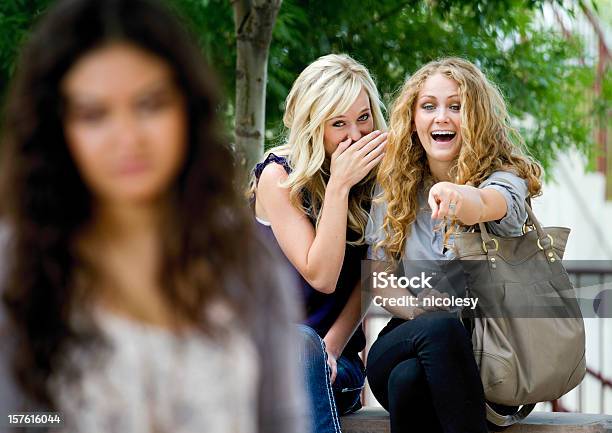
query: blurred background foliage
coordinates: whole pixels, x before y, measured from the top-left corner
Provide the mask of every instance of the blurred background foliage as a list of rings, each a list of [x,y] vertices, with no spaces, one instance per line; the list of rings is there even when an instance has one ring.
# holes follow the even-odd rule
[[[266,147],[278,144],[283,138],[282,117],[283,103],[292,83],[303,68],[319,56],[332,52],[346,52],[366,65],[375,77],[386,104],[390,105],[394,94],[406,77],[427,62],[442,56],[458,55],[475,62],[501,89],[507,100],[515,125],[521,129],[529,152],[548,169],[560,151],[575,148],[592,160],[596,155],[593,137],[593,118],[605,118],[610,106],[612,76],[608,67],[600,98],[594,101],[584,95],[592,95],[595,76],[594,60],[589,57],[579,35],[565,35],[543,20],[543,7],[555,6],[571,17],[580,12],[581,2],[530,0],[284,0],[275,26],[269,59],[266,118]],[[227,97],[220,111],[224,114],[229,134],[232,130],[234,98],[235,38],[231,4],[228,0],[171,0],[170,5],[177,10],[198,40],[209,62],[217,71]],[[50,4],[51,0],[8,0],[0,3],[0,93],[4,95],[8,81],[13,71],[18,49],[35,19]],[[604,2],[601,13],[597,4],[589,3],[588,7],[602,14],[605,22],[610,16],[609,3]]]

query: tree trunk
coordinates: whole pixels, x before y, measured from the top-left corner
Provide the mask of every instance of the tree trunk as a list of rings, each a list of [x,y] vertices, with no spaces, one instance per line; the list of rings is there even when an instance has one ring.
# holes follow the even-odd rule
[[[268,53],[276,17],[281,5],[282,0],[232,0],[234,15],[237,44],[236,79],[236,93],[235,130],[236,148],[241,162],[246,170],[250,170],[263,154],[265,126],[265,111]]]

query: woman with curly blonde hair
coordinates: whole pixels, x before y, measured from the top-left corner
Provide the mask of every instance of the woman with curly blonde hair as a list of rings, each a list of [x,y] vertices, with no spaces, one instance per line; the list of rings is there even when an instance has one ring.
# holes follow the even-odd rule
[[[425,65],[406,81],[392,109],[387,151],[378,173],[379,189],[368,225],[366,240],[371,246],[369,257],[402,264],[405,269],[409,260],[443,260],[453,258],[452,240],[454,232],[484,221],[491,232],[501,236],[518,236],[526,219],[525,200],[540,193],[540,166],[521,153],[522,139],[510,125],[508,113],[501,93],[474,64],[460,58],[445,58]],[[484,395],[477,367],[472,352],[471,337],[456,316],[444,311],[427,312],[419,307],[388,307],[394,316],[381,332],[368,354],[368,379],[375,396],[390,413],[392,432],[409,431],[486,432]]]
[[[360,408],[359,396],[365,380],[364,368],[358,354],[365,347],[365,339],[361,325],[360,287],[360,263],[365,254],[364,236],[375,175],[375,168],[383,157],[387,134],[378,91],[366,68],[348,56],[331,54],[317,59],[300,74],[287,97],[284,124],[289,129],[286,143],[268,152],[263,162],[255,167],[252,185],[255,215],[264,235],[284,254],[301,285],[306,315],[305,321],[299,328],[304,340],[302,361],[306,374],[306,387],[311,399],[311,418],[314,432],[340,432],[338,416]]]

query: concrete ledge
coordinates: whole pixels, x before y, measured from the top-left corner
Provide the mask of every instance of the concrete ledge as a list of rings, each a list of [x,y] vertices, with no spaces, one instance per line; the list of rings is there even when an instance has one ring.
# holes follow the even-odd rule
[[[534,412],[521,423],[504,430],[504,433],[612,433],[612,415],[606,415],[571,413],[562,413]],[[353,414],[341,418],[343,433],[390,433],[388,414],[383,408],[366,407]]]

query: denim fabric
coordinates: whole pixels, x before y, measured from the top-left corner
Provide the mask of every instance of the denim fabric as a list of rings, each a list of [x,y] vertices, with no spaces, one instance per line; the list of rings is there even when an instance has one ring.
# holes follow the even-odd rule
[[[367,366],[369,384],[377,400],[390,412],[391,433],[409,432],[484,433],[488,432],[485,416],[484,393],[477,366],[473,355],[470,337],[464,326],[455,316],[445,312],[429,312],[409,321],[393,318],[381,332],[369,352]]]
[[[365,382],[365,370],[358,354],[342,354],[337,361],[337,375],[333,386],[330,380],[330,370],[327,364],[327,357],[324,342],[315,330],[305,325],[297,325],[302,339],[302,347],[300,359],[306,375],[305,381],[307,394],[310,398],[310,419],[313,433],[336,433],[341,432],[338,416],[353,412],[361,408],[360,394]]]

